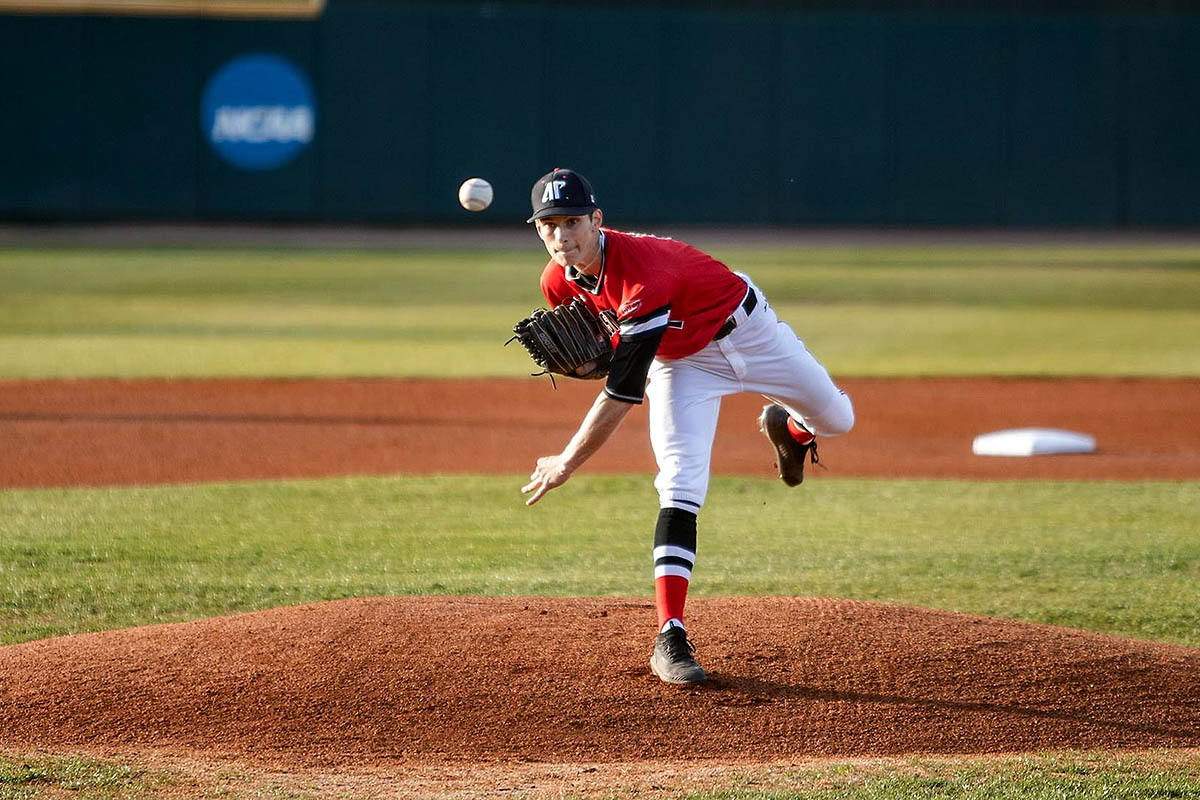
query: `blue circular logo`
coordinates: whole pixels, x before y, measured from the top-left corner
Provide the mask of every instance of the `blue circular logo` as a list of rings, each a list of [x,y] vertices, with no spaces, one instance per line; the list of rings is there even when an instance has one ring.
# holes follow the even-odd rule
[[[302,71],[281,57],[266,53],[252,53],[235,58],[220,68],[207,82],[201,99],[200,122],[205,135],[216,152],[229,163],[243,169],[261,171],[278,168],[296,157],[313,139],[315,132],[315,104],[309,80]]]

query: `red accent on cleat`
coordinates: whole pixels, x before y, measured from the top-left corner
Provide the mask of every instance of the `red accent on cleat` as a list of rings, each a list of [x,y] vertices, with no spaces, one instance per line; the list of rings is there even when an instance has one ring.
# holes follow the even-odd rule
[[[809,431],[801,426],[789,415],[787,422],[787,428],[792,437],[800,444],[807,444],[814,440],[814,435]]]
[[[791,430],[792,421],[786,410],[778,404],[767,404],[758,420],[760,429],[776,451],[776,462],[781,480],[788,486],[796,486],[803,482],[804,461],[809,458],[813,464],[819,463],[815,438],[810,433],[808,443],[798,442]]]

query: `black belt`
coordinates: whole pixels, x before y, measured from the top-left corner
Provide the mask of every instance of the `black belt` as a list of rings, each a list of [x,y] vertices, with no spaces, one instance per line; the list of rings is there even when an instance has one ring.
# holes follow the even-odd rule
[[[717,341],[726,337],[738,326],[733,315],[731,315],[713,337],[713,341]],[[749,315],[757,305],[757,300],[756,295],[753,289],[748,289],[747,296],[741,304],[741,308]]]

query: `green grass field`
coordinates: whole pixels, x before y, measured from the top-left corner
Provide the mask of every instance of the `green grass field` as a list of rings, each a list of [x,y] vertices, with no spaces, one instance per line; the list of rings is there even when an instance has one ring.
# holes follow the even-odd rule
[[[657,505],[647,476],[599,477],[581,474],[532,510],[521,505],[520,476],[366,478],[163,487],[0,491],[0,642],[201,617],[346,596],[390,594],[589,594],[649,596],[649,538]],[[529,372],[523,352],[501,346],[513,321],[540,303],[535,282],[542,260],[533,241],[528,249],[364,252],[269,249],[0,248],[0,379],[161,376],[522,376]],[[786,493],[774,481],[717,478],[703,519],[695,593],[829,595],[1010,617],[1200,647],[1200,487],[1193,483],[1008,483],[820,480]],[[1059,247],[822,247],[794,251],[723,247],[708,248],[751,275],[835,375],[1109,375],[1200,376],[1200,249],[1169,246]],[[697,798],[1200,797],[1200,754],[1092,754],[815,766],[775,783],[746,779]],[[324,796],[292,786],[203,782],[119,761],[0,753],[0,797]],[[586,533],[565,544],[558,533],[565,525]],[[598,527],[592,508],[619,509]],[[612,535],[633,528],[646,536]]]
[[[1200,792],[1200,764],[1187,754],[1161,751],[1132,754],[1081,753],[1073,752],[986,759],[921,757],[755,769],[749,766],[731,770],[727,789],[696,793],[659,790],[647,795],[615,790],[608,797],[682,797],[709,800],[955,800],[978,797],[990,800],[1160,800],[1197,797]],[[365,800],[379,797],[380,775],[337,775],[272,773],[234,764],[224,765],[213,774],[187,764],[158,765],[133,759],[98,759],[88,756],[21,756],[0,752],[0,800],[33,800],[47,787],[58,787],[70,796],[102,800],[209,797],[284,800]]]
[[[365,252],[285,250],[6,249],[0,258],[0,377],[282,375],[520,376],[527,372],[523,351],[502,347],[512,324],[541,302],[536,282],[543,260],[534,243],[522,250]],[[1104,374],[1176,376],[1200,374],[1200,250],[1154,247],[1093,249],[979,248],[757,250],[716,247],[714,251],[736,268],[745,268],[813,350],[839,375],[1061,375]]]
[[[376,478],[120,489],[0,492],[0,618],[5,643],[72,632],[187,619],[348,596],[435,594],[648,596],[656,503],[647,477],[579,476],[532,509],[522,505],[519,476]],[[1194,535],[1200,517],[1200,485],[1188,483],[1062,483],[824,480],[807,483],[802,493],[786,492],[773,480],[717,478],[701,523],[699,559],[692,584],[697,595],[822,595],[880,601],[1023,619],[1200,646],[1200,543]],[[607,520],[598,526],[594,510],[602,506]],[[562,537],[564,527],[582,535]]]

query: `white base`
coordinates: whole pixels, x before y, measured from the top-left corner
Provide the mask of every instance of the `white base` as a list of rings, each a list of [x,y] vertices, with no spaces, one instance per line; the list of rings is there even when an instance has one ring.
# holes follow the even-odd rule
[[[1038,428],[1025,428],[996,431],[975,437],[972,448],[974,454],[984,456],[1024,456],[1094,452],[1096,448],[1095,438],[1089,435],[1065,430]]]

